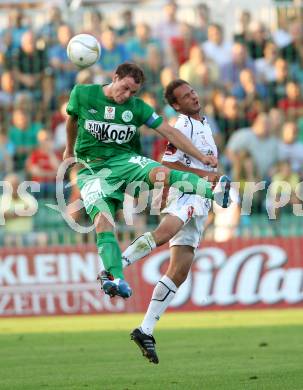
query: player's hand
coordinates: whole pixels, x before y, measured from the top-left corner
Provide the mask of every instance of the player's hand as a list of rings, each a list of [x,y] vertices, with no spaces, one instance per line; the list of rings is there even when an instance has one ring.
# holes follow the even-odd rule
[[[210,166],[215,168],[216,166],[217,168],[218,162],[218,161],[216,157],[211,155],[209,156],[202,155],[204,156],[201,158],[201,162],[206,165],[210,165]]]
[[[214,185],[216,185],[220,177],[219,173],[215,172],[215,173],[213,172],[209,172],[207,176],[204,176],[202,177],[206,179]]]
[[[63,161],[69,158],[74,158],[75,156],[74,157],[74,152],[70,150],[67,148],[66,148],[63,153]]]

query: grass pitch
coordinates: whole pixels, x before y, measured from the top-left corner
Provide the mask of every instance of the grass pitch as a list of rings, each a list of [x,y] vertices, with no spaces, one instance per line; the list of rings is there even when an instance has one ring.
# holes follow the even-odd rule
[[[155,366],[143,358],[138,348],[129,338],[129,332],[140,323],[142,315],[118,315],[11,319],[0,319],[0,390],[27,389],[79,389],[118,390],[173,389],[230,390],[303,390],[303,347],[302,343],[303,319],[303,310],[298,310],[200,313],[165,314],[159,323],[155,333],[160,364]]]

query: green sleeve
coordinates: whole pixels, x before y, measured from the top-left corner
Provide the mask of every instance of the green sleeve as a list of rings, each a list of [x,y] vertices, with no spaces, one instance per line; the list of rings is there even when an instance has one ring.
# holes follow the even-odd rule
[[[142,124],[144,124],[148,127],[154,129],[160,126],[163,121],[163,118],[156,113],[153,108],[142,100],[140,98],[141,106]]]
[[[78,85],[75,85],[71,92],[68,104],[66,110],[67,113],[71,116],[78,116],[79,110],[78,99],[78,95],[77,93],[78,89]]]

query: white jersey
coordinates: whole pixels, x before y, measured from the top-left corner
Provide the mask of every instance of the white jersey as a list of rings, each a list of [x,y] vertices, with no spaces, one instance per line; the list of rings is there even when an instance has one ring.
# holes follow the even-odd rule
[[[195,146],[205,155],[214,155],[216,158],[218,154],[216,145],[212,133],[211,129],[205,117],[200,121],[185,115],[180,114],[174,127],[183,133],[186,137],[190,139]],[[180,162],[186,166],[212,172],[216,169],[204,164],[195,158],[187,155],[169,143],[162,159],[163,161],[172,162]]]
[[[177,245],[189,245],[196,248],[199,244],[208,213],[211,206],[211,201],[197,195],[183,194],[175,188],[171,188],[169,192],[166,208],[161,212],[175,215],[181,219],[185,225],[170,242],[170,246]],[[218,153],[214,140],[211,129],[205,117],[200,121],[185,115],[180,114],[174,127],[175,127],[191,140],[194,145],[205,155],[212,155],[217,157]],[[162,161],[173,162],[180,162],[185,166],[211,172],[216,171],[216,169],[204,164],[195,158],[186,154],[169,143],[163,156]]]

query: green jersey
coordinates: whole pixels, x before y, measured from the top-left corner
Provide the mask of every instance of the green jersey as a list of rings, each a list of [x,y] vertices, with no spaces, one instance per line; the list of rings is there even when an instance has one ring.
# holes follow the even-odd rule
[[[78,117],[78,133],[75,148],[75,153],[77,157],[88,162],[98,158],[107,159],[116,156],[121,153],[125,153],[134,152],[140,154],[140,137],[138,128],[144,124],[152,128],[157,128],[162,122],[162,118],[155,113],[154,109],[139,98],[135,97],[131,97],[128,101],[122,104],[118,104],[104,95],[103,86],[95,84],[93,85],[75,85],[71,93],[67,109],[67,114]]]

